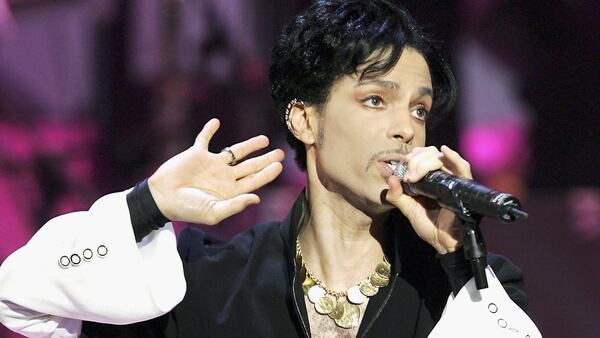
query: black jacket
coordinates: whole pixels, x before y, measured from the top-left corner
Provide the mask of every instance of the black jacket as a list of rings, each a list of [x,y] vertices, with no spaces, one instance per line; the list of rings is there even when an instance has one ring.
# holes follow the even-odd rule
[[[307,203],[302,193],[284,221],[267,223],[255,226],[226,242],[212,237],[197,228],[187,228],[179,235],[178,248],[184,264],[187,292],[182,302],[169,313],[151,321],[123,326],[118,326],[84,322],[83,336],[96,337],[310,337],[310,329],[301,284],[304,277],[299,275],[295,255],[295,243],[298,230],[306,221]],[[358,337],[426,337],[439,319],[450,292],[459,290],[471,276],[467,263],[462,257],[462,252],[436,257],[435,251],[419,238],[399,212],[392,212],[387,224],[394,229],[394,252],[386,252],[392,263],[392,276],[390,284],[370,299],[358,332]],[[505,258],[490,254],[488,261],[511,298],[522,308],[526,308],[526,297],[522,287],[522,275],[520,270]]]

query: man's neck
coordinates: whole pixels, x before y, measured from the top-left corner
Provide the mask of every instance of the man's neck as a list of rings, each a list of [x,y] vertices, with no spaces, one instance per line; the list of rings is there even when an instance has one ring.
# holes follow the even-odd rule
[[[371,216],[355,207],[340,194],[326,190],[322,186],[316,187],[308,188],[307,195],[311,211],[311,217],[308,223],[302,230],[299,236],[304,261],[311,272],[318,278],[323,281],[330,290],[345,291],[351,286],[356,285],[371,274],[375,268],[383,259],[383,248],[386,244],[386,230],[384,226],[389,213]]]

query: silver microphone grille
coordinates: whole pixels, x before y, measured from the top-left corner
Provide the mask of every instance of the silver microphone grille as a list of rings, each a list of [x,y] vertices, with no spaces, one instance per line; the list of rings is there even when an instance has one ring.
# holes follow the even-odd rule
[[[406,162],[401,161],[400,163],[399,161],[394,171],[394,175],[398,177],[400,179],[402,179],[405,174],[407,170],[407,166]]]

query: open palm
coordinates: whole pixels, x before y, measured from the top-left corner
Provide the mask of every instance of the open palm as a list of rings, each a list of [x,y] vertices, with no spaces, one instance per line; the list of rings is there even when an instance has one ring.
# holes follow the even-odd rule
[[[151,193],[162,213],[170,220],[212,225],[243,210],[250,205],[260,203],[259,197],[252,192],[270,182],[282,172],[283,150],[276,149],[260,156],[248,159],[235,165],[230,165],[233,159],[229,152],[211,153],[208,149],[209,143],[221,124],[217,119],[212,119],[204,126],[191,147],[165,162],[148,180]],[[270,140],[265,136],[257,136],[229,147],[238,161],[252,153],[268,146]]]

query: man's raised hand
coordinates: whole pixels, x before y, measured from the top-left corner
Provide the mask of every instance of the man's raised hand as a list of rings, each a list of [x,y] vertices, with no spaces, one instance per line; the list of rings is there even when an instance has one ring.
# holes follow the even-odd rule
[[[270,140],[265,136],[257,136],[229,147],[235,158],[227,151],[212,153],[208,151],[209,142],[220,126],[218,119],[211,119],[203,128],[194,142],[193,146],[165,162],[148,180],[150,191],[163,215],[170,220],[212,225],[218,223],[224,219],[240,212],[250,205],[260,203],[259,197],[252,192],[275,179],[282,171],[283,150],[276,149],[260,156],[241,161],[248,155],[268,146]],[[239,163],[232,163],[234,159]]]

